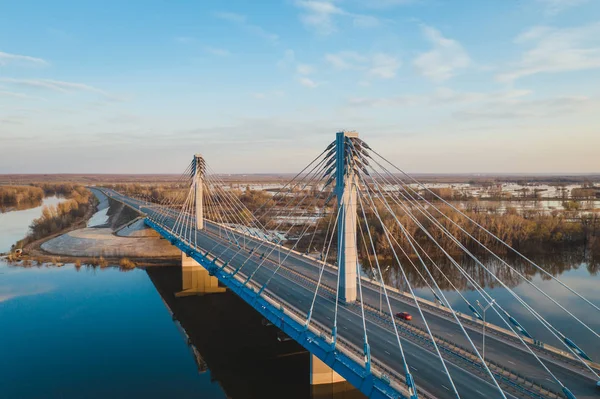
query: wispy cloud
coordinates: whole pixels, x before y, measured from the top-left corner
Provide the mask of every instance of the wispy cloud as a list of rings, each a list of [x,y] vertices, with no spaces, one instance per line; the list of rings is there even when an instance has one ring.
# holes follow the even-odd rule
[[[458,70],[468,67],[471,63],[471,59],[463,47],[458,41],[444,37],[439,31],[432,27],[423,25],[422,31],[427,40],[433,45],[433,49],[418,56],[413,63],[419,73],[433,81],[440,82],[448,79],[454,76]]]
[[[0,78],[0,82],[21,86],[64,93],[69,93],[81,91],[86,92],[96,93],[108,98],[114,98],[112,95],[105,91],[89,85],[77,83],[47,79],[24,79],[4,78]]]
[[[487,92],[459,92],[446,87],[439,87],[432,94],[418,95],[411,94],[400,96],[373,98],[356,97],[348,100],[348,104],[352,106],[373,107],[419,106],[461,105],[468,104],[493,104],[497,105],[504,104],[513,104],[519,102],[523,98],[533,93],[528,90],[511,90]]]
[[[247,16],[240,14],[228,12],[217,12],[213,14],[218,18],[229,22],[239,26],[248,32],[253,34],[266,40],[272,43],[277,43],[279,39],[278,35],[270,32],[259,26],[249,22]]]
[[[281,98],[285,96],[284,92],[280,90],[272,90],[274,91],[261,92],[253,93],[253,97],[258,100],[263,100],[275,98]]]
[[[368,58],[356,52],[350,51],[342,51],[342,52],[326,54],[325,57],[326,62],[327,62],[335,68],[343,70],[350,69],[364,69],[364,65]]]
[[[524,53],[519,61],[507,72],[498,75],[497,80],[505,82],[510,82],[523,77],[540,73],[553,73],[600,68],[600,21],[590,25],[572,28],[555,28],[544,26],[536,26],[524,32],[515,39],[515,43],[530,47]]]
[[[506,102],[500,105],[496,104],[492,107],[486,106],[460,111],[454,115],[461,120],[504,120],[525,119],[556,118],[583,112],[592,112],[600,106],[600,101],[584,96],[561,96],[552,98],[536,100],[519,101]]]
[[[296,60],[294,51],[290,49],[286,49],[288,50],[285,50],[283,56],[277,63],[277,67],[282,68],[287,68],[292,67]]]
[[[174,38],[174,40],[179,43],[186,44],[193,43],[197,40],[195,38],[187,36],[179,36]]]
[[[296,67],[296,72],[299,74],[304,75],[308,75],[312,74],[317,70],[312,65],[304,64],[298,64]]]
[[[398,58],[382,53],[378,53],[373,56],[371,65],[368,72],[369,75],[375,77],[382,79],[390,79],[395,77],[398,69],[400,68],[401,64],[400,60]]]
[[[207,45],[200,45],[200,48],[206,52],[218,56],[230,56],[231,52],[228,50],[223,48],[215,47]],[[179,36],[175,38],[175,42],[188,45],[189,44],[196,44],[199,42],[196,38],[188,36]]]
[[[590,0],[535,0],[539,3],[542,3],[546,9],[546,12],[551,15],[555,15],[565,10],[588,2]]]
[[[391,7],[409,5],[419,3],[423,0],[354,0],[354,2],[364,7],[373,8],[387,8]]]
[[[44,100],[43,98],[34,96],[31,96],[23,93],[0,90],[0,97],[9,97],[21,99],[23,99]]]
[[[337,31],[337,26],[334,19],[337,17],[345,17],[350,19],[354,27],[363,28],[369,28],[379,25],[379,19],[373,16],[353,13],[347,11],[336,5],[333,1],[325,0],[296,0],[294,4],[301,10],[300,19],[303,24],[309,29],[319,34],[326,35],[333,33]]]
[[[204,46],[203,49],[207,52],[214,55],[222,57],[230,56],[231,52],[230,51],[226,49],[209,46]]]
[[[22,55],[8,53],[0,51],[0,66],[13,62],[28,63],[45,66],[50,64],[47,61],[41,58],[34,57]]]
[[[335,69],[344,70],[355,70],[366,71],[369,77],[384,79],[390,79],[395,77],[398,70],[402,64],[399,58],[385,53],[377,53],[368,55],[364,55],[351,51],[344,51],[337,53],[325,54],[325,61]]]
[[[298,80],[300,84],[308,88],[312,88],[311,89],[318,87],[320,84],[311,79],[307,77],[299,77]]]

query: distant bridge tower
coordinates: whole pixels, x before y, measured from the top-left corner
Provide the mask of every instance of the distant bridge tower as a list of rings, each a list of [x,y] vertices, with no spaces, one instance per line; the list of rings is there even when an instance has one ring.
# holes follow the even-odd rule
[[[339,212],[338,217],[338,264],[340,275],[339,299],[348,303],[356,301],[357,295],[357,198],[358,181],[353,166],[348,164],[352,161],[352,153],[349,142],[353,138],[358,138],[358,132],[338,132],[336,139],[336,194]]]
[[[205,172],[206,167],[205,162],[201,154],[196,154],[194,157],[193,168],[193,172],[194,178],[193,183],[195,187],[195,197],[196,227],[198,230],[203,229],[204,225],[203,214],[203,188]]]

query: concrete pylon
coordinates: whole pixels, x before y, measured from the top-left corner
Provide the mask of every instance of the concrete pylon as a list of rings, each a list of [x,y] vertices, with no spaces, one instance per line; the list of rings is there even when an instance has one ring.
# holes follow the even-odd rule
[[[192,258],[182,252],[182,291],[175,293],[177,297],[225,292],[227,288],[219,287],[217,278],[209,275],[208,271]]]
[[[195,196],[196,226],[197,230],[203,229],[204,225],[203,214],[203,190],[205,170],[205,162],[201,154],[196,154],[194,157],[194,176]]]
[[[357,295],[357,200],[358,178],[349,164],[352,155],[347,139],[358,138],[358,132],[338,132],[336,139],[336,195],[339,209],[338,222],[338,266],[340,270],[340,286],[338,292],[339,299],[348,303],[356,301]]]
[[[315,385],[334,384],[336,383],[345,382],[346,380],[332,369],[326,364],[317,357],[311,354],[310,361],[310,384]]]

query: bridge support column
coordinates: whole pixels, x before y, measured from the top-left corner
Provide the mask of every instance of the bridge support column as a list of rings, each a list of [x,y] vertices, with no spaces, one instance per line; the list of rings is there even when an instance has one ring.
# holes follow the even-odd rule
[[[345,382],[345,379],[342,377],[317,357],[311,354],[310,367],[310,384],[314,386],[317,385],[333,384],[338,383]]]
[[[204,225],[203,218],[203,189],[205,169],[205,162],[201,154],[196,154],[194,158],[194,175],[195,197],[196,226],[197,230],[203,229]]]
[[[346,302],[355,302],[357,297],[357,263],[358,259],[357,250],[357,177],[354,172],[353,165],[348,164],[352,162],[349,139],[358,138],[358,132],[338,132],[336,139],[336,194],[339,208],[338,225],[338,265],[340,274],[339,299]]]
[[[208,271],[192,258],[182,252],[182,291],[175,293],[177,297],[225,292],[226,288],[219,287],[217,278],[209,275]]]

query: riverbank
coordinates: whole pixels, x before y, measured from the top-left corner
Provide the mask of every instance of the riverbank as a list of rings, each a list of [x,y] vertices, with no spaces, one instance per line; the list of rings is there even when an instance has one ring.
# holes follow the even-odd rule
[[[172,265],[180,256],[179,251],[155,232],[145,226],[140,214],[133,210],[107,198],[98,190],[90,188],[98,207],[91,207],[84,217],[72,225],[57,232],[28,243],[23,248],[23,255],[19,258],[24,265],[34,265],[47,263],[62,264],[66,263],[96,265],[120,265],[130,269],[132,264],[137,266]]]

